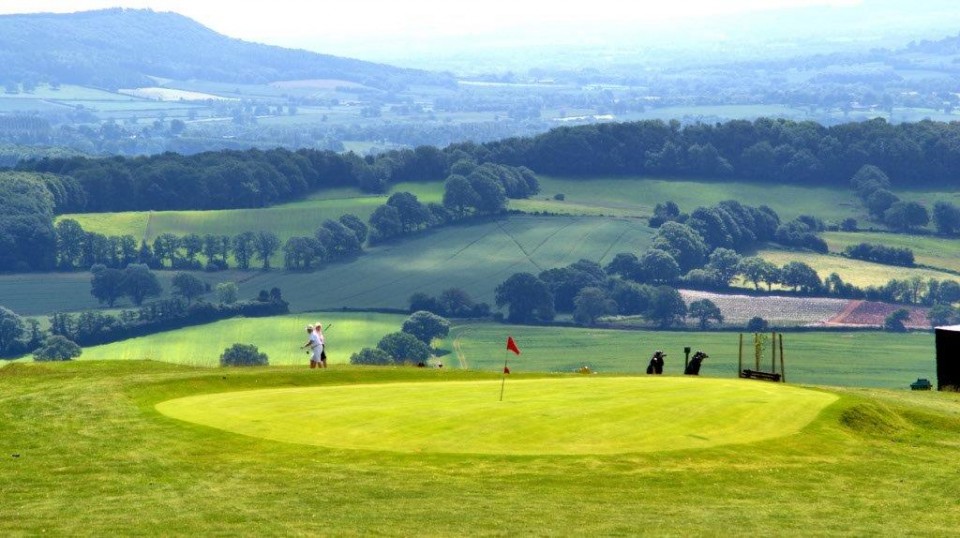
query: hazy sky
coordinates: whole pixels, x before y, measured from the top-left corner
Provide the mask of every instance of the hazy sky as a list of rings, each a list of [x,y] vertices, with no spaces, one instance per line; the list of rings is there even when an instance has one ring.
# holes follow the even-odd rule
[[[211,2],[196,0],[0,0],[0,13],[66,12],[113,7],[151,8],[156,11],[173,11],[192,18],[217,31],[233,37],[279,45],[295,46],[299,43],[334,43],[358,40],[389,41],[399,39],[426,40],[456,36],[485,35],[517,30],[543,32],[549,29],[601,28],[605,25],[640,25],[662,23],[666,20],[774,10],[802,6],[846,6],[860,4],[860,0],[674,0],[670,1],[620,0],[555,0],[551,1],[509,0],[462,1],[458,0],[324,0],[317,1],[289,0]]]

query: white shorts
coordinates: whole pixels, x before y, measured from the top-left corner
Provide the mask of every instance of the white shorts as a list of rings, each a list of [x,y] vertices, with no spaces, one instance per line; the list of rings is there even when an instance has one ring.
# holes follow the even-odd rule
[[[313,348],[312,347],[311,362],[321,362],[321,354],[324,346],[318,346]]]

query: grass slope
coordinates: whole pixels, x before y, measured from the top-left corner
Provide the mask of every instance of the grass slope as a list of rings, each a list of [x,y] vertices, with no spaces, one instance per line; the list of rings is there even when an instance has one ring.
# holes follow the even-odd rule
[[[158,403],[160,413],[179,419],[265,439],[343,449],[376,450],[410,453],[464,453],[498,455],[587,455],[678,450],[754,442],[797,433],[837,398],[829,394],[782,385],[749,383],[737,380],[714,380],[683,378],[594,377],[510,380],[508,397],[498,401],[501,384],[495,381],[469,381],[438,383],[400,383],[246,391],[199,395]],[[428,398],[430,409],[422,413],[409,413]],[[381,404],[384,400],[392,403],[387,410]]]
[[[471,372],[423,369],[334,368],[323,374],[283,368],[213,371],[144,362],[80,362],[54,365],[13,365],[0,368],[0,448],[0,533],[7,535],[386,535],[781,535],[952,535],[960,523],[955,479],[960,443],[960,399],[956,394],[873,391],[838,391],[839,399],[797,434],[754,443],[652,453],[522,456],[383,452],[313,447],[265,440],[169,419],[154,409],[157,403],[180,397],[257,389],[374,383],[496,380],[494,376]],[[430,413],[429,399],[407,410],[410,415]],[[385,399],[377,405],[389,410],[393,403]]]

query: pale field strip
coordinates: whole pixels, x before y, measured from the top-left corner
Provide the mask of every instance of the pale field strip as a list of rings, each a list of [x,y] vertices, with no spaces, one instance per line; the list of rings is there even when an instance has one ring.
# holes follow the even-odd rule
[[[758,316],[774,324],[790,322],[805,325],[822,325],[842,311],[849,301],[847,299],[786,297],[782,296],[758,296],[723,294],[693,290],[679,290],[686,304],[702,299],[709,299],[719,307],[724,318],[724,323],[746,323],[749,319]]]
[[[205,101],[209,100],[230,101],[237,101],[240,99],[224,97],[212,94],[168,88],[156,87],[143,87],[145,88],[125,89],[118,89],[118,93],[135,97],[160,101]]]

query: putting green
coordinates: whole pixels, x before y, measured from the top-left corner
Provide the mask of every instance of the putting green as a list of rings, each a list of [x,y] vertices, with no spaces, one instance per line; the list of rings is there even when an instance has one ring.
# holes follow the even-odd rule
[[[559,379],[506,380],[504,400],[500,402],[500,381],[406,383],[273,389],[200,395],[161,402],[156,407],[161,413],[175,418],[241,434],[285,442],[336,448],[406,452],[532,455],[537,454],[609,454],[687,449],[757,441],[797,433],[838,397],[830,394],[785,385],[753,381],[694,378],[593,377]]]

